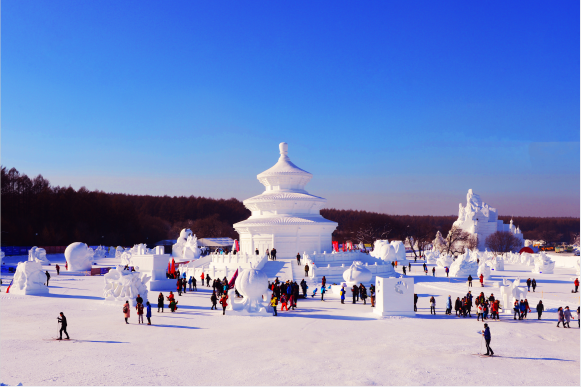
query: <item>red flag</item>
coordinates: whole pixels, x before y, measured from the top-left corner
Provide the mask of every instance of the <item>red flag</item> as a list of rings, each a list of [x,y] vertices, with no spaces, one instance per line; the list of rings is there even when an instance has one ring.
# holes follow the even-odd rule
[[[168,260],[168,265],[167,272],[170,273],[171,273],[170,263]]]
[[[7,289],[6,288],[6,293],[9,293],[10,288],[13,283],[13,279],[12,279]]]
[[[173,257],[172,259],[170,273],[173,274],[177,273],[176,272],[175,267],[175,261]]]
[[[236,245],[236,251],[240,251],[239,243],[238,240],[235,241]]]
[[[333,246],[333,250],[338,252],[339,250],[339,248],[338,241],[334,241],[332,242]]]
[[[235,285],[235,282],[237,278],[238,274],[238,268],[236,271],[229,282],[228,287],[229,285],[229,289],[233,289]]]

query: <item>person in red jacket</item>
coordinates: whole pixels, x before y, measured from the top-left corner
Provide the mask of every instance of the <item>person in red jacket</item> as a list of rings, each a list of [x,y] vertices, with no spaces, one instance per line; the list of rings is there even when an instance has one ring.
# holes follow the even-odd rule
[[[55,266],[55,268],[58,276],[60,273],[60,267],[57,263]]]
[[[481,287],[483,287],[483,282],[484,278],[482,273],[479,278],[480,279]]]
[[[225,315],[225,311],[227,306],[228,306],[227,302],[228,296],[225,294],[224,293],[220,300],[220,304],[222,305],[223,309],[223,315]]]
[[[574,293],[577,293],[578,292],[579,284],[579,280],[577,277],[574,282],[574,284],[575,288]]]

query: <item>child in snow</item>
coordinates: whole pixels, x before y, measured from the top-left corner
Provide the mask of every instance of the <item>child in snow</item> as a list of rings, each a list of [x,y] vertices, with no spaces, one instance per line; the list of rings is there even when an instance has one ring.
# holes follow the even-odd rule
[[[287,299],[285,294],[282,294],[280,299],[281,307],[281,311],[285,310],[286,309],[288,311]]]
[[[225,311],[227,306],[228,306],[227,302],[228,296],[225,294],[221,296],[220,303],[222,305],[223,309],[223,315],[225,315]]]

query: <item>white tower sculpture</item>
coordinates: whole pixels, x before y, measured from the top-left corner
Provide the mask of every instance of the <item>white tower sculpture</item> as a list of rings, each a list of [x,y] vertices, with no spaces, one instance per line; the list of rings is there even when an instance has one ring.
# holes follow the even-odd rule
[[[291,162],[288,156],[288,144],[283,142],[279,144],[280,156],[276,165],[256,176],[265,187],[265,191],[260,195],[244,200],[244,205],[253,213],[247,220],[234,224],[234,228],[240,234],[240,248],[242,252],[254,254],[257,248],[262,256],[266,249],[276,248],[278,258],[291,258],[296,256],[297,252],[319,253],[332,251],[332,234],[338,224],[322,217],[319,212],[326,202],[326,199],[309,194],[303,187],[311,180],[312,174],[299,168]]]

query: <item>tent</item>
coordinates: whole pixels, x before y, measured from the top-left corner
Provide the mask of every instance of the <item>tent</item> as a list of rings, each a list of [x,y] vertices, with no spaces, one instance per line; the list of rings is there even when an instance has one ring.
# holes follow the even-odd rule
[[[526,253],[534,254],[534,251],[529,247],[523,247],[519,252],[519,254]]]

